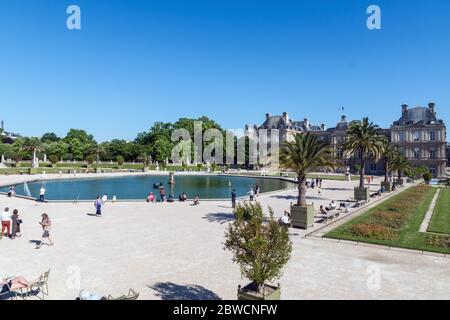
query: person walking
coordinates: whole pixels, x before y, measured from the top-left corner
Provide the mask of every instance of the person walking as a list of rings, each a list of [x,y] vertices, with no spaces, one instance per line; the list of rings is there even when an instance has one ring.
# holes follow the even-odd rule
[[[106,193],[105,193],[101,199],[102,203],[102,205],[105,205],[107,203],[108,199],[108,197]]]
[[[55,244],[54,243],[50,236],[50,232],[52,228],[52,223],[49,217],[45,212],[41,217],[42,217],[42,221],[38,223],[42,226],[43,232],[42,237],[40,242],[36,247],[36,249],[40,249],[44,243],[48,241],[48,246],[52,246]]]
[[[22,221],[19,216],[19,213],[17,209],[15,209],[11,217],[12,222],[12,226],[11,239],[15,239],[15,237],[21,237],[21,234],[20,225],[22,222]]]
[[[0,240],[5,234],[5,229],[6,231],[6,236],[9,237],[10,237],[11,225],[12,220],[11,219],[11,215],[7,206],[2,213],[1,216],[1,227]]]
[[[96,209],[96,215],[99,217],[103,216],[102,215],[102,199],[101,201],[100,196],[97,196],[97,198],[95,202],[94,201],[94,206]]]
[[[234,209],[236,206],[236,194],[235,189],[233,189],[231,194],[232,208]]]

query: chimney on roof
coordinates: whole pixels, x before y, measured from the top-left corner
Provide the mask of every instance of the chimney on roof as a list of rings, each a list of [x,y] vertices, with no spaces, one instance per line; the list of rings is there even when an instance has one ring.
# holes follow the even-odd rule
[[[321,130],[325,131],[326,129],[326,125],[322,123],[320,127],[321,129]]]
[[[270,120],[268,119],[272,116],[271,115],[270,113],[266,113],[266,120]]]
[[[436,116],[435,109],[435,103],[430,103],[428,105],[430,110],[434,116],[435,114]]]
[[[283,112],[283,118],[286,124],[287,123],[289,122],[289,116],[287,112]]]
[[[310,124],[309,125],[309,121],[306,117],[304,120],[304,125],[306,129],[308,129]]]
[[[1,131],[4,131],[4,122],[5,121],[1,120]]]
[[[402,115],[406,114],[408,111],[408,105],[407,104],[403,104],[402,107]]]

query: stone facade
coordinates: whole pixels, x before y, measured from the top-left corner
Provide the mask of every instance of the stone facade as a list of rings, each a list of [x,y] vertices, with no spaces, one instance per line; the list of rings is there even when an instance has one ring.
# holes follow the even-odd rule
[[[447,145],[446,140],[446,127],[444,121],[437,118],[434,103],[430,103],[427,107],[420,107],[410,108],[406,105],[402,105],[402,117],[391,126],[391,142],[399,147],[401,153],[407,157],[412,165],[416,167],[421,166],[426,166],[435,177],[445,177],[447,162],[446,149]]]
[[[447,160],[450,156],[450,148],[446,143],[446,128],[444,122],[436,118],[435,105],[430,103],[428,108],[420,107],[409,109],[405,104],[402,108],[402,117],[388,129],[380,129],[379,133],[386,136],[394,145],[398,145],[402,153],[407,156],[413,166],[427,166],[436,177],[445,177]],[[361,155],[347,156],[343,150],[347,130],[350,124],[345,115],[342,115],[340,120],[335,127],[327,128],[324,124],[314,125],[306,118],[302,121],[293,121],[285,111],[282,116],[274,116],[267,114],[264,122],[261,126],[254,125],[246,127],[247,132],[252,131],[267,130],[267,136],[270,137],[271,130],[275,129],[279,130],[278,141],[280,145],[284,141],[292,141],[295,134],[300,133],[312,132],[318,135],[320,140],[328,142],[337,158],[341,160],[355,173]],[[366,165],[366,174],[373,175],[382,175],[385,171],[384,160],[368,161]]]

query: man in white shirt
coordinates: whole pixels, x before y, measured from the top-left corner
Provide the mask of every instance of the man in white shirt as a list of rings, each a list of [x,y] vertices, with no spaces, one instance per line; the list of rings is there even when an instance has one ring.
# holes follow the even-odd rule
[[[103,205],[105,205],[108,200],[108,198],[107,194],[104,194],[102,198],[101,199]]]
[[[46,190],[44,186],[43,185],[40,189],[40,195],[39,200],[40,202],[44,202],[45,198],[45,194]]]
[[[8,238],[10,236],[11,224],[12,221],[10,212],[8,207],[6,207],[2,213],[1,216],[1,227],[2,225],[1,232],[1,236],[5,235],[4,234],[5,228],[7,232],[6,234]]]
[[[335,205],[334,199],[330,204],[328,208],[327,207],[328,211],[336,210],[337,208],[336,203]]]

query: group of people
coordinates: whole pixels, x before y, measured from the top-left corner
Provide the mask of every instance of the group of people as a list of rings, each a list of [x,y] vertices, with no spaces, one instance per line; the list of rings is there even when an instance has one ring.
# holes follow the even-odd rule
[[[171,193],[168,198],[166,198],[165,189],[164,187],[161,187],[159,191],[159,199],[155,196],[154,192],[150,192],[146,200],[149,203],[162,202],[166,202],[171,203],[175,202],[174,195]],[[186,193],[184,192],[180,194],[179,194],[178,198],[179,202],[184,202],[188,201],[188,197]],[[194,196],[193,201],[194,205],[196,205],[200,204],[200,201],[198,196]]]
[[[253,186],[255,187],[250,188],[249,192],[247,193],[249,196],[250,201],[256,201],[256,200],[260,193],[260,186],[258,185]]]
[[[17,237],[21,237],[20,226],[22,223],[22,219],[20,219],[18,210],[16,209],[13,210],[12,215],[8,207],[6,207],[2,213],[1,216],[1,228],[0,239],[2,239],[4,235],[5,236],[13,240]]]
[[[23,222],[19,215],[19,210],[15,209],[11,212],[7,206],[1,214],[1,228],[0,239],[6,237],[12,240],[18,237],[22,237],[21,230],[21,226]],[[48,245],[51,246],[54,244],[50,236],[50,232],[52,227],[52,223],[47,213],[43,213],[41,216],[41,221],[38,222],[41,227],[43,232],[42,234],[41,241],[36,245],[36,249],[39,249],[46,241]]]
[[[320,176],[314,179],[308,180],[307,179],[305,183],[307,188],[315,189],[316,187],[320,189],[322,186],[323,179]]]

